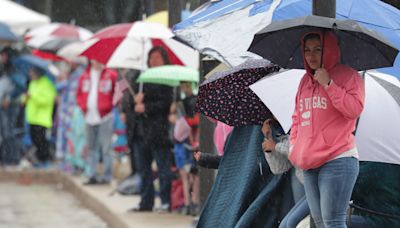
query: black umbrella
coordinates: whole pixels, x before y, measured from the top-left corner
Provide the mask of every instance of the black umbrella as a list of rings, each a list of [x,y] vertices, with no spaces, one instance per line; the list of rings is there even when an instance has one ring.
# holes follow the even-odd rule
[[[308,16],[306,17],[289,20],[284,20],[272,23],[256,34],[248,50],[259,55],[284,68],[291,69],[303,69],[304,65],[300,41],[304,34],[318,30],[332,30],[338,38],[341,51],[341,63],[349,66],[357,70],[365,70],[393,66],[393,63],[398,53],[397,49],[377,33],[362,26],[353,20],[340,20],[331,18],[316,16]]]

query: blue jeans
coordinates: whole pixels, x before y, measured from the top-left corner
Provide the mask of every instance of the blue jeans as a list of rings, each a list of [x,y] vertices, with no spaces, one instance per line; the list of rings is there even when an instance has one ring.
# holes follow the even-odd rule
[[[294,206],[283,219],[279,226],[279,228],[293,228],[297,226],[309,213],[309,207],[306,198],[305,194]]]
[[[87,161],[88,165],[86,173],[89,178],[94,178],[105,181],[110,182],[112,179],[112,146],[113,122],[113,118],[111,118],[98,125],[90,125],[86,124],[86,131],[87,153]],[[104,167],[104,173],[102,177],[97,173],[97,169],[100,159],[101,155]]]
[[[357,159],[353,157],[346,157],[330,161],[318,168],[304,171],[304,183],[306,196],[310,209],[311,214],[317,227],[318,228],[346,227],[346,211],[348,207],[354,185],[359,172],[359,163]]]
[[[303,184],[300,182],[296,175],[296,169],[292,167],[291,172],[291,185],[293,196],[294,202],[295,200],[295,204],[293,207],[286,215],[281,222],[279,226],[279,228],[289,228],[296,227],[298,223],[299,223],[309,214],[309,210],[308,203],[307,203]]]

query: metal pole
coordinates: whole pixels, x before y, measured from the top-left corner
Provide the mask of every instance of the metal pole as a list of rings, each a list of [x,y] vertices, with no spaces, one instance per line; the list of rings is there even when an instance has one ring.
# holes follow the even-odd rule
[[[169,11],[168,17],[169,23],[169,27],[171,27],[181,21],[181,13],[184,8],[185,4],[182,0],[168,0],[168,13]]]
[[[326,17],[335,18],[336,16],[336,0],[313,0],[312,7],[312,11],[313,15],[322,16]]]
[[[205,116],[201,116],[199,127],[200,133],[200,148],[199,148],[202,153],[207,153],[216,154],[216,150],[213,142],[214,124],[209,121]],[[215,171],[213,170],[203,168],[199,167],[200,191],[200,202],[203,206],[207,198],[214,182],[215,176]],[[201,81],[205,80],[204,76],[218,65],[220,63],[216,60],[204,60],[204,55],[201,55],[200,68]]]

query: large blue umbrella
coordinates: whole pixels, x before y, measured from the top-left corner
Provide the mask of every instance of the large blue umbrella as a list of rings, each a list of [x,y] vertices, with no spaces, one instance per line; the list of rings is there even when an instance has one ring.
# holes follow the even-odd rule
[[[8,25],[4,24],[5,23],[0,22],[0,40],[9,41],[17,41],[18,39],[18,38],[11,30]]]
[[[226,14],[230,13],[248,6],[260,1],[258,0],[224,0],[222,1],[212,1],[202,6],[197,10],[193,14],[193,15],[179,23],[174,26],[174,30],[182,29],[197,23],[204,21],[216,19]]]
[[[28,55],[22,55],[17,57],[12,60],[16,68],[21,72],[27,76],[28,76],[29,69],[33,67],[36,67],[44,71],[45,75],[50,78],[53,82],[55,82],[55,78],[56,76],[51,68],[51,66],[52,66],[50,61],[44,60],[35,56],[27,54]]]
[[[255,18],[261,14],[265,19],[264,27],[273,21],[297,18],[306,16],[312,14],[312,0],[288,0],[274,1],[270,0],[258,1],[242,1],[222,0],[205,6],[194,15],[174,26],[174,32],[180,38],[184,40],[197,49],[204,50],[206,54],[218,53],[214,57],[222,56],[219,60],[230,63],[227,59],[233,55],[239,55],[243,56],[244,50],[238,50],[239,45],[219,45],[211,46],[218,40],[222,40],[219,44],[229,43],[233,44],[235,40],[241,39],[245,42],[249,42],[243,38],[243,35],[238,33],[241,23],[247,23],[248,19],[242,17]],[[390,5],[378,0],[337,0],[336,9],[336,18],[341,19],[351,19],[357,21],[362,25],[377,32],[399,49],[400,47],[400,10]],[[232,21],[226,25],[231,25],[238,29],[223,36],[219,35],[215,36],[208,31],[204,37],[202,31],[208,29],[213,33],[226,34],[222,31],[215,31],[212,27],[219,21],[229,18]],[[400,57],[397,56],[394,67],[380,69],[399,78],[400,78]],[[259,24],[251,23],[244,26],[248,34],[255,34],[260,30]],[[204,43],[200,43],[199,39],[205,40]],[[234,13],[238,15],[238,18],[233,17]],[[247,44],[247,48],[250,44],[251,41]],[[266,19],[270,16],[271,20]],[[228,50],[224,50],[225,46]]]

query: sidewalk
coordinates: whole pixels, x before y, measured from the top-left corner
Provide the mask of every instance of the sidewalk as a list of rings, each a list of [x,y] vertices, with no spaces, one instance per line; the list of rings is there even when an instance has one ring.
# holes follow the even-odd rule
[[[62,189],[73,194],[81,204],[91,210],[105,221],[110,227],[121,228],[139,227],[152,228],[190,228],[193,217],[167,213],[169,214],[151,213],[128,213],[126,210],[138,204],[140,199],[140,196],[122,196],[118,194],[110,195],[116,184],[105,186],[86,186],[82,185],[82,179],[64,174],[56,170],[45,171],[41,170],[26,170],[22,171],[12,170],[0,170],[0,182],[16,182],[23,185],[40,184],[56,184],[62,187]],[[156,199],[156,207],[161,203]]]
[[[122,196],[117,193],[112,196],[110,196],[116,185],[114,182],[111,186],[82,186],[82,179],[77,177],[69,177],[76,186],[99,202],[105,205],[105,207],[126,225],[126,227],[135,227],[158,228],[162,227],[165,228],[189,228],[191,224],[193,217],[189,216],[184,216],[176,214],[162,214],[154,212],[152,213],[128,213],[127,210],[132,207],[138,205],[140,198],[139,196]],[[156,206],[160,205],[158,198],[156,201]],[[100,214],[101,217],[104,217]]]

